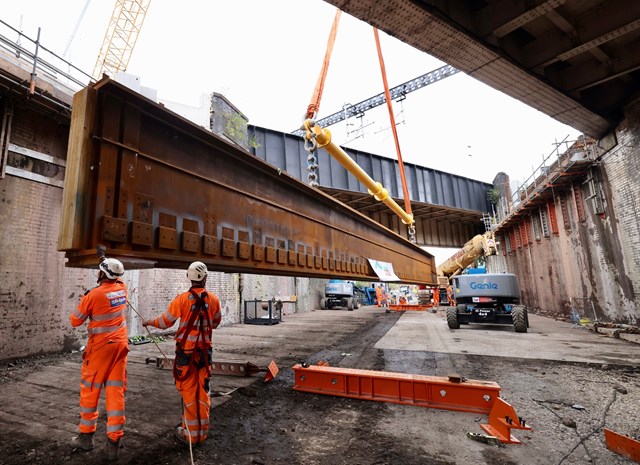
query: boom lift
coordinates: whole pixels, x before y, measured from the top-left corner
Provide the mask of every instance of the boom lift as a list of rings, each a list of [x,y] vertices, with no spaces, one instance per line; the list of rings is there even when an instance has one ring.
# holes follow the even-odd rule
[[[478,235],[471,239],[462,249],[447,260],[437,268],[439,290],[452,285],[456,303],[455,307],[447,309],[447,323],[450,329],[459,329],[460,324],[477,323],[512,324],[516,332],[526,332],[529,325],[527,309],[519,304],[520,293],[517,277],[512,274],[495,274],[487,273],[462,275],[461,273],[477,259],[483,256],[496,255],[496,246],[493,232],[489,231],[482,235]]]

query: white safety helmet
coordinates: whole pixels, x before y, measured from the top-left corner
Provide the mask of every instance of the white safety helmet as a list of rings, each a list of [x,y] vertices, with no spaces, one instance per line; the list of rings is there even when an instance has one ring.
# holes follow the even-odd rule
[[[187,271],[187,276],[189,280],[198,282],[203,280],[207,275],[207,268],[205,264],[199,261],[191,263]]]
[[[99,265],[99,269],[104,272],[107,279],[114,280],[120,277],[124,274],[124,267],[122,263],[118,260],[113,258],[105,258]]]

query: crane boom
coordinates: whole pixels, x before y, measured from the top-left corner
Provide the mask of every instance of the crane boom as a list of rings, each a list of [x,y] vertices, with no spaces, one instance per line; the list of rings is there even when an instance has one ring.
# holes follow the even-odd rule
[[[446,286],[451,278],[459,274],[481,256],[486,256],[495,255],[497,252],[494,235],[491,230],[481,235],[477,235],[467,242],[461,249],[448,259],[437,267],[438,282],[442,286]]]
[[[101,78],[104,73],[114,78],[118,71],[126,71],[130,59],[147,12],[151,0],[116,0],[113,12],[107,28],[92,76],[97,79]]]
[[[409,93],[453,75],[459,72],[459,70],[449,65],[445,65],[390,89],[391,99],[395,100]],[[348,106],[342,110],[317,121],[315,123],[324,128],[342,121],[351,117],[361,115],[366,111],[378,106],[386,103],[385,93],[383,92],[356,104]],[[305,130],[299,129],[292,133],[299,136],[305,135]]]

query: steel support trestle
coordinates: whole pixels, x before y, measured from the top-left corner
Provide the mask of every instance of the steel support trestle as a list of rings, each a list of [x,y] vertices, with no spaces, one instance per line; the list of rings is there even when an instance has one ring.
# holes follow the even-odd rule
[[[425,305],[407,304],[392,304],[388,306],[388,310],[395,311],[426,311],[434,306],[431,304]]]
[[[489,415],[489,423],[480,427],[504,444],[521,444],[510,432],[512,429],[530,430],[523,419],[517,415],[513,407],[500,398],[500,385],[490,381],[468,380],[458,375],[443,377],[331,367],[326,362],[321,362],[317,365],[297,364],[293,366],[294,376],[294,390],[312,393],[425,407]]]
[[[637,463],[640,463],[640,441],[608,429],[604,428],[605,441],[608,449],[621,455]]]
[[[489,414],[494,403],[500,394],[500,386],[493,382],[467,380],[459,383],[450,381],[448,377],[442,377],[341,368],[326,366],[306,366],[296,364],[293,368],[295,376],[294,390],[323,394],[419,406],[485,414]]]
[[[254,375],[258,373],[265,372],[265,382],[272,380],[278,375],[279,369],[273,359],[266,368],[262,368],[250,362],[218,361],[213,360],[211,363],[211,373],[215,375],[220,375],[246,377]],[[174,359],[173,357],[150,357],[145,360],[146,364],[154,363],[157,369],[166,370],[172,370]]]

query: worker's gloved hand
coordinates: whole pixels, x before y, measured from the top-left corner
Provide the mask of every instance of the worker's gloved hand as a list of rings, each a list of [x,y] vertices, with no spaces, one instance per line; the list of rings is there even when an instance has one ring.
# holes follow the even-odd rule
[[[145,327],[146,327],[150,325],[151,325],[152,321],[150,320],[146,320],[142,322],[142,326]]]

